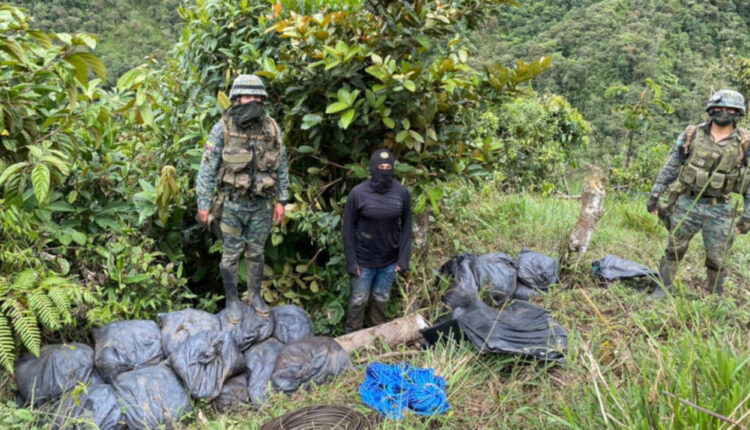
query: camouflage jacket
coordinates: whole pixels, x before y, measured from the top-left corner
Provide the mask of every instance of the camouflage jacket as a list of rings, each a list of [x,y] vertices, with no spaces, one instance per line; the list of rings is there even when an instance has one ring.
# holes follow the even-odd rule
[[[680,173],[680,169],[687,159],[684,153],[684,147],[687,140],[686,132],[683,131],[678,137],[676,142],[670,151],[666,163],[658,175],[651,190],[651,195],[658,196],[668,188],[674,181],[678,179]],[[743,195],[744,203],[743,217],[750,218],[750,189]],[[730,137],[734,137],[739,131],[736,127]],[[711,123],[710,121],[705,124],[706,129],[710,129]],[[748,157],[746,154],[745,162],[747,163]]]
[[[200,167],[196,179],[196,189],[198,210],[210,210],[216,184],[216,175],[221,165],[224,137],[223,128],[220,120],[213,126],[203,151]],[[285,201],[289,199],[288,192],[289,179],[287,155],[285,145],[281,144],[281,163],[278,173],[278,185],[276,198],[280,201]]]

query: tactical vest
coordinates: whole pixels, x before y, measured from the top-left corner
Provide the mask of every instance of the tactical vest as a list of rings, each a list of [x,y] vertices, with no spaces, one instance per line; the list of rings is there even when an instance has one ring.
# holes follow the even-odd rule
[[[750,176],[746,166],[746,155],[748,144],[748,136],[746,131],[738,128],[736,136],[730,140],[724,139],[722,145],[715,143],[710,133],[705,131],[705,123],[697,126],[689,126],[686,132],[687,139],[685,150],[687,157],[679,176],[680,183],[691,193],[707,197],[725,197],[732,192],[744,194],[750,181]]]
[[[281,164],[281,141],[278,126],[273,118],[266,117],[263,125],[260,130],[254,130],[242,129],[235,125],[232,116],[226,115],[222,119],[222,124],[224,136],[221,166],[217,174],[217,178],[222,187],[228,191],[244,196],[251,196],[271,197],[276,194],[278,179],[278,170]]]

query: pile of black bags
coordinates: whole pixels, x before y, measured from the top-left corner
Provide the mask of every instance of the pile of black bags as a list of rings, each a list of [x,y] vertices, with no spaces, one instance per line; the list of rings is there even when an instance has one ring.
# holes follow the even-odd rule
[[[38,358],[27,352],[16,362],[15,371],[21,403],[41,409],[52,428],[75,428],[126,429],[174,428],[181,417],[192,410],[191,398],[212,401],[220,411],[245,403],[262,404],[270,388],[289,393],[313,383],[322,383],[352,366],[348,356],[332,338],[314,335],[312,322],[304,309],[291,305],[273,308],[270,316],[262,317],[243,304],[243,321],[239,324],[228,324],[223,311],[216,315],[194,309],[190,309],[159,315],[161,329],[152,321],[119,321],[108,324],[94,331],[95,347],[76,343],[44,346]],[[73,395],[71,391],[82,383],[88,386],[79,394]]]
[[[567,333],[543,308],[526,302],[529,298],[540,293],[559,281],[559,268],[556,260],[543,254],[523,249],[516,260],[503,253],[492,253],[483,255],[463,254],[453,257],[440,268],[437,283],[448,283],[448,288],[443,300],[452,310],[451,318],[481,353],[497,353],[512,354],[552,361],[564,361],[563,354],[567,347]],[[479,296],[481,289],[486,289],[496,308],[484,303]],[[451,325],[445,320],[440,326],[447,327]]]

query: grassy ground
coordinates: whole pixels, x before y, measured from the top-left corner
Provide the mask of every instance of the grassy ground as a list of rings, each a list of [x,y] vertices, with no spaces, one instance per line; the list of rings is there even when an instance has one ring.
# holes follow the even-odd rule
[[[416,366],[433,368],[449,382],[448,394],[452,409],[448,414],[427,418],[409,414],[401,421],[386,421],[381,428],[394,429],[450,428],[461,429],[498,428],[698,428],[702,429],[733,428],[712,413],[746,427],[750,422],[750,365],[750,313],[747,309],[750,250],[750,237],[739,236],[729,259],[730,274],[725,295],[719,298],[705,292],[702,242],[696,237],[680,270],[678,287],[673,298],[655,302],[648,301],[643,293],[622,284],[600,289],[590,274],[590,261],[610,253],[655,267],[666,243],[666,234],[653,217],[645,213],[643,196],[610,195],[585,263],[550,292],[534,300],[549,311],[569,332],[569,348],[566,364],[548,366],[497,355],[479,356],[469,344],[449,344],[419,352],[403,349],[404,357],[389,357],[388,362],[407,361]],[[515,256],[524,246],[554,256],[578,215],[579,201],[526,195],[502,195],[490,185],[479,191],[460,190],[451,195],[440,217],[434,221],[429,250],[417,258],[408,297],[402,285],[392,310],[395,317],[408,301],[416,298],[422,305],[422,314],[433,319],[438,314],[440,293],[432,282],[435,270],[447,259],[459,252],[504,252]],[[367,413],[356,391],[364,376],[365,364],[392,350],[382,348],[354,358],[360,365],[329,384],[290,396],[276,394],[259,410],[250,408],[223,415],[213,413],[209,407],[199,407],[186,427],[198,429],[255,429],[270,418],[311,404],[347,404]]]

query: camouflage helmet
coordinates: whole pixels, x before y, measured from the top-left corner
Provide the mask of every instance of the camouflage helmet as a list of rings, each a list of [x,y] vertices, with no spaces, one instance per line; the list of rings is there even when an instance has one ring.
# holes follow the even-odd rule
[[[233,83],[230,93],[230,99],[233,99],[242,95],[256,95],[266,97],[268,96],[263,83],[259,77],[253,74],[243,74],[236,77]]]
[[[741,116],[744,116],[746,112],[745,101],[743,96],[739,92],[732,90],[724,89],[714,93],[708,102],[705,109],[707,112],[714,107],[724,107],[733,108],[739,110]]]

